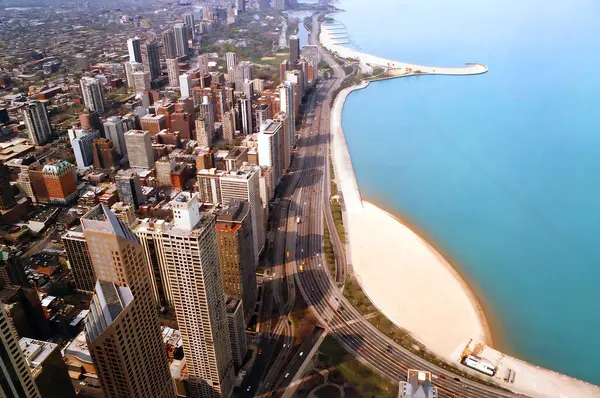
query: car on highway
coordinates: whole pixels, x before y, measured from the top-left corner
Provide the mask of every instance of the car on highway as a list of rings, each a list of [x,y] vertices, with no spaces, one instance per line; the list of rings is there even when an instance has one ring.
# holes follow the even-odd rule
[[[259,348],[258,355],[261,355],[263,351],[264,350],[260,349]]]
[[[440,380],[441,379],[444,379],[445,381],[446,377],[445,375],[439,375]]]
[[[361,348],[358,350],[362,353],[363,353],[366,351],[362,348]]]
[[[250,391],[252,386],[248,386],[247,390],[245,391],[249,392]]]
[[[299,356],[302,357],[303,356],[303,352],[300,352]]]
[[[289,376],[289,372],[285,374],[284,378],[287,378]]]
[[[457,377],[454,377],[453,379],[458,382],[462,381]]]

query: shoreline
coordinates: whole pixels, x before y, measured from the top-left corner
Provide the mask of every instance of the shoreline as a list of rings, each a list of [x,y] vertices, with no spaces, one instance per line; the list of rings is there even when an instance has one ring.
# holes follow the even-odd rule
[[[332,133],[331,155],[338,189],[343,193],[345,208],[343,215],[345,228],[348,235],[346,246],[349,271],[355,275],[362,289],[376,307],[394,324],[407,330],[433,353],[452,362],[456,362],[455,353],[471,338],[486,344],[492,344],[493,340],[491,330],[483,308],[474,292],[451,264],[434,246],[398,217],[365,200],[361,196],[348,147],[342,126],[342,112],[346,99],[353,92],[367,87],[371,83],[363,80],[360,84],[343,89],[338,95],[332,107]],[[429,321],[418,320],[414,308],[395,306],[394,301],[403,302],[398,296],[383,298],[381,291],[373,291],[362,275],[371,275],[371,285],[379,285],[374,282],[376,276],[366,270],[368,261],[363,261],[353,265],[353,261],[369,256],[369,248],[365,249],[361,246],[369,237],[358,238],[360,231],[375,227],[386,229],[386,236],[393,236],[395,240],[389,244],[397,243],[406,254],[403,258],[390,262],[391,255],[380,259],[379,267],[387,267],[389,273],[401,271],[394,279],[401,281],[405,279],[420,281],[424,289],[405,288],[416,296],[432,314],[442,317],[441,310],[443,303],[432,297],[436,292],[448,302],[448,313],[460,323],[462,327],[450,334],[441,335],[430,332]],[[376,239],[367,246],[381,245],[381,239]],[[406,318],[401,323],[397,313],[405,314]],[[419,292],[428,289],[428,295]],[[438,290],[431,288],[432,284],[437,286]],[[447,318],[448,326],[452,320]],[[368,220],[363,217],[368,213]]]

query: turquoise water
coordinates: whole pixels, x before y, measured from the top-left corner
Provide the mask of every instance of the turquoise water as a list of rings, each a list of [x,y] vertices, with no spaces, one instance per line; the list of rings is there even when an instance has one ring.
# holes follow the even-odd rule
[[[530,362],[600,385],[600,346],[597,342],[600,326],[600,123],[598,116],[600,85],[600,2],[577,0],[573,1],[509,0],[466,1],[342,0],[337,6],[346,10],[335,17],[347,25],[350,36],[363,51],[398,60],[440,66],[457,66],[467,62],[485,62],[491,70],[485,75],[466,77],[422,76],[376,83],[350,96],[344,109],[343,124],[361,191],[366,198],[410,222],[445,254],[473,287],[493,324],[496,347]]]

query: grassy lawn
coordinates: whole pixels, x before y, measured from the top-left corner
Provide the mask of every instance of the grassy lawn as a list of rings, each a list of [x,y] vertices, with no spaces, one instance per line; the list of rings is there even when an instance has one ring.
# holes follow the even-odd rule
[[[330,234],[328,229],[325,224],[324,231],[324,245],[325,259],[329,270],[332,277],[336,278],[336,261],[330,238]]]
[[[341,375],[345,382],[349,384],[358,392],[361,397],[396,397],[398,390],[397,383],[392,382],[385,378],[376,374],[357,360],[351,355],[347,353],[343,347],[331,336],[327,336],[319,348],[320,353],[319,358],[327,363],[328,367],[335,367],[333,373],[337,372]]]

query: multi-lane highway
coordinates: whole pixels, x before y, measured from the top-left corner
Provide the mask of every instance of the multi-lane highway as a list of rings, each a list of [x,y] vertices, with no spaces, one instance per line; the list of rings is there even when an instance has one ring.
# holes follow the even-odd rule
[[[431,371],[434,375],[446,377],[435,379],[434,384],[438,387],[441,396],[466,397],[515,397],[515,394],[467,380],[460,380],[457,376],[430,363],[395,343],[362,317],[343,296],[322,260],[323,217],[330,211],[328,193],[325,187],[330,182],[324,178],[328,175],[329,137],[331,94],[339,85],[343,76],[343,70],[330,56],[323,52],[323,59],[334,69],[334,77],[318,88],[319,101],[312,127],[303,131],[298,141],[298,158],[302,158],[303,165],[298,182],[293,193],[290,208],[302,221],[298,224],[291,223],[287,232],[288,240],[294,241],[295,249],[291,254],[290,262],[294,265],[296,271],[294,275],[298,289],[321,323],[347,350],[375,371],[393,380],[405,380],[407,369],[411,368]],[[337,259],[339,265],[344,268],[344,256]],[[318,26],[317,18],[313,17],[313,27]],[[342,243],[332,239],[332,244],[337,245]],[[330,235],[335,236],[335,228]],[[296,233],[295,239],[289,239]]]

